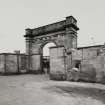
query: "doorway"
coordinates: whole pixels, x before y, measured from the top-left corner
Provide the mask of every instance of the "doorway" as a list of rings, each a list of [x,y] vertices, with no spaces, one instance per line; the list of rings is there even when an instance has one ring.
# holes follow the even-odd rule
[[[49,48],[52,47],[57,46],[53,43],[52,42],[45,44],[43,48],[43,52],[42,56],[43,54],[42,59],[42,72],[45,74],[49,74],[50,72],[50,52]]]

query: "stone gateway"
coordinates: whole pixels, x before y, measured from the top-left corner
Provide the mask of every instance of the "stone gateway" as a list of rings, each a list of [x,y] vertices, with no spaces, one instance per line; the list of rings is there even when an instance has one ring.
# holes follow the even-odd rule
[[[66,19],[55,23],[40,27],[33,29],[27,28],[24,36],[26,40],[26,53],[21,54],[20,51],[15,51],[15,53],[1,53],[0,56],[0,74],[8,74],[33,73],[42,73],[49,74],[50,78],[50,79],[63,80],[77,81],[81,80],[83,81],[94,82],[105,83],[105,44],[101,45],[86,46],[82,47],[77,47],[77,32],[79,29],[77,26],[77,20],[72,16],[67,16]],[[50,56],[43,56],[43,48],[49,44],[51,44],[52,42],[55,46],[49,48],[49,50]]]
[[[48,43],[52,42],[57,46],[55,47],[64,46],[64,49],[69,53],[71,48],[77,48],[77,32],[79,29],[77,26],[77,20],[72,16],[68,16],[70,17],[66,17],[66,19],[62,21],[51,24],[37,28],[33,29],[26,29],[26,34],[24,36],[26,39],[26,52],[29,56],[29,66],[28,66],[30,71],[35,72],[42,72],[43,68],[41,67],[43,67],[42,63],[43,61],[42,62],[43,57],[42,59],[43,52],[42,50],[45,44],[46,45]]]
[[[79,29],[77,26],[77,20],[72,16],[70,16],[65,18],[65,20],[51,24],[37,28],[33,29],[26,29],[26,33],[24,36],[26,39],[26,53],[28,56],[28,69],[26,69],[30,72],[37,73],[43,73],[44,66],[47,74],[48,72],[49,74],[51,79],[62,80],[70,80],[76,81],[80,80],[94,82],[98,82],[105,83],[105,45],[98,45],[81,47],[77,47],[77,32]],[[43,57],[43,48],[47,43],[51,43],[51,42],[55,44],[56,46],[50,48],[50,57]]]

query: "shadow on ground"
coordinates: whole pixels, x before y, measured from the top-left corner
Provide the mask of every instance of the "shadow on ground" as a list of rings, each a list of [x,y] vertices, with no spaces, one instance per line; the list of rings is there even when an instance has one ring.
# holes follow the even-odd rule
[[[87,98],[90,97],[97,100],[102,101],[105,105],[105,90],[98,89],[94,88],[90,88],[78,87],[74,87],[60,86],[51,86],[53,87],[49,87],[43,88],[46,90],[50,92],[55,92],[59,94],[65,95],[66,92],[66,95],[70,95],[74,97],[83,97]]]

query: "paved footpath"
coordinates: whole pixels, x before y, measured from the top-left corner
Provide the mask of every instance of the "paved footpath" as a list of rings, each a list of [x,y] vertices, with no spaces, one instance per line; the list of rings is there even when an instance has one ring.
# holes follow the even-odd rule
[[[13,76],[0,76],[0,105],[105,105],[105,85],[98,84],[92,83],[81,83],[77,82],[59,81],[53,81],[48,79],[48,76],[42,75],[17,75]]]

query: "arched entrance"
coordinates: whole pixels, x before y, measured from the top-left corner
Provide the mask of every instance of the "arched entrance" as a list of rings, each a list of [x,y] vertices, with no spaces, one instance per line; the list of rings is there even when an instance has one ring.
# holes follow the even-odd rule
[[[49,48],[52,47],[56,46],[57,45],[52,42],[48,42],[50,43],[45,44],[42,49],[43,50],[42,53],[42,62],[41,60],[42,64],[42,72],[46,74],[49,74],[50,72],[50,53]]]
[[[50,42],[53,42],[58,46],[56,47],[60,46],[64,46],[64,47],[69,55],[69,52],[72,47],[73,48],[77,48],[77,30],[79,30],[79,28],[77,26],[77,20],[72,16],[67,16],[65,20],[51,24],[44,26],[33,29],[26,29],[26,36],[25,34],[26,42],[26,54],[28,55],[29,61],[28,59],[29,64],[28,69],[36,72],[38,71],[42,71],[43,66],[42,64],[43,58],[46,59],[47,60],[48,58],[47,57],[45,58],[43,56],[43,50],[42,50],[45,45]]]

